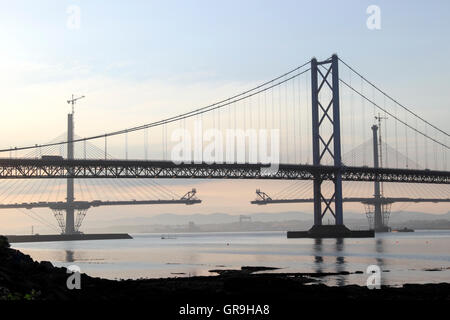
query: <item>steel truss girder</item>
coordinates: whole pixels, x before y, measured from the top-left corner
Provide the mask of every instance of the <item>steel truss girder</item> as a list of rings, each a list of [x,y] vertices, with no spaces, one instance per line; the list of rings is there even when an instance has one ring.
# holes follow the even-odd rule
[[[176,164],[170,161],[100,160],[87,160],[83,159],[67,160],[53,160],[8,158],[0,160],[0,179],[72,178],[155,178],[206,179],[256,179],[279,180],[312,180],[316,177],[322,181],[327,180],[334,181],[339,173],[344,181],[375,181],[375,179],[385,182],[423,183],[450,184],[450,172],[444,171],[404,169],[357,167],[340,167],[320,165],[303,165],[281,164],[276,172],[267,172],[268,165],[258,164],[209,164],[205,163],[195,164],[191,163],[181,164]]]

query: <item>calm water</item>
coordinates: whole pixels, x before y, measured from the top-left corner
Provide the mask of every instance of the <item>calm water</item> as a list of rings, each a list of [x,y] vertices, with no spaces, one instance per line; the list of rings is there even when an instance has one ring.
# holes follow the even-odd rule
[[[394,233],[379,235],[374,239],[325,239],[321,240],[307,239],[287,239],[284,232],[216,233],[171,234],[176,239],[161,239],[161,234],[133,234],[134,239],[126,240],[110,240],[34,243],[14,244],[14,247],[40,261],[47,260],[58,266],[78,265],[88,275],[113,279],[118,278],[152,278],[203,275],[213,275],[207,270],[216,269],[238,269],[242,266],[266,266],[283,268],[274,272],[308,272],[365,271],[368,265],[377,264],[383,269],[382,278],[383,285],[399,285],[406,283],[450,282],[450,231],[417,231],[413,233]],[[322,281],[330,285],[366,284],[367,274],[352,274],[354,275],[328,277]],[[426,271],[426,269],[437,269],[440,271]]]

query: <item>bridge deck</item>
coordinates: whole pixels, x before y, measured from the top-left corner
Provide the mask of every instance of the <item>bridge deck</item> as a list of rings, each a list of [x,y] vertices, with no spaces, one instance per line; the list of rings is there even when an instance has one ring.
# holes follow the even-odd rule
[[[450,202],[450,198],[420,198],[388,197],[383,197],[379,199],[364,197],[357,197],[345,198],[345,197],[341,200],[344,202],[354,202],[368,204],[373,204],[377,202],[384,204],[390,204],[398,202],[407,203],[423,203],[421,202],[431,203]],[[296,198],[292,199],[257,199],[250,202],[251,204],[264,205],[269,204],[292,203],[313,203],[315,199],[311,198]],[[334,199],[329,199],[333,202],[334,202]]]
[[[324,166],[280,164],[277,170],[271,170],[267,164],[250,164],[188,163],[176,164],[170,161],[118,160],[96,160],[78,159],[70,160],[64,159],[58,160],[36,159],[4,158],[0,160],[0,179],[64,178],[152,178],[215,179],[258,179],[299,180],[313,180],[317,178],[324,180],[333,180],[337,172],[341,172],[343,181],[371,181],[425,183],[450,184],[450,171],[404,169],[357,167],[344,166],[340,168],[332,166]]]

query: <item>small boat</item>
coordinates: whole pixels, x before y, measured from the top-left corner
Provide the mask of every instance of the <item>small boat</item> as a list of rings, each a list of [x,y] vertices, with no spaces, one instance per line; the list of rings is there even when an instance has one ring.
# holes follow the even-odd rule
[[[175,239],[177,238],[169,235],[163,235],[162,234],[161,239]]]
[[[406,227],[405,227],[401,229],[399,229],[393,230],[396,232],[414,232],[414,230],[412,229],[410,229]]]

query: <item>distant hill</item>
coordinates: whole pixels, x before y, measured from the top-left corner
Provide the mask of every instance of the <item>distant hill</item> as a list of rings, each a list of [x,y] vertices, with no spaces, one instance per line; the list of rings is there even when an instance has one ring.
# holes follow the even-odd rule
[[[446,219],[450,220],[450,212],[448,212],[444,214],[433,214],[417,212],[411,212],[401,211],[399,212],[393,212],[391,213],[389,221],[393,223],[398,222],[404,222],[410,220],[414,220],[431,221],[435,220]]]
[[[230,223],[239,221],[239,215],[232,215],[224,213],[200,214],[191,214],[187,215],[168,213],[154,215],[147,217],[138,217],[106,220],[99,223],[98,221],[91,221],[92,224],[110,225],[112,224],[116,225],[131,224],[142,225],[140,224],[171,225],[187,224],[192,221],[196,224]],[[299,212],[282,212],[278,213],[265,213],[247,214],[252,217],[252,221],[274,221],[297,220],[301,220],[310,221],[312,218],[312,214]]]
[[[233,215],[224,213],[202,214],[193,214],[185,215],[169,213],[162,214],[146,217],[139,217],[119,219],[115,219],[104,221],[91,221],[86,231],[89,232],[103,232],[107,231],[122,232],[167,232],[177,230],[181,230],[188,231],[188,226],[191,221],[195,227],[202,231],[239,230],[239,231],[252,230],[290,230],[295,227],[300,228],[306,228],[312,225],[313,217],[311,213],[288,211],[287,212],[271,213],[260,213],[246,214],[251,217],[251,223],[239,224],[239,215]],[[401,211],[392,213],[388,224],[394,227],[399,227],[406,226],[414,228],[432,229],[443,228],[450,228],[450,212],[443,214],[433,214],[418,212],[411,212]],[[346,225],[352,228],[367,228],[367,220],[365,214],[361,213],[346,212],[344,218]],[[328,223],[328,219],[324,219],[324,223]]]

